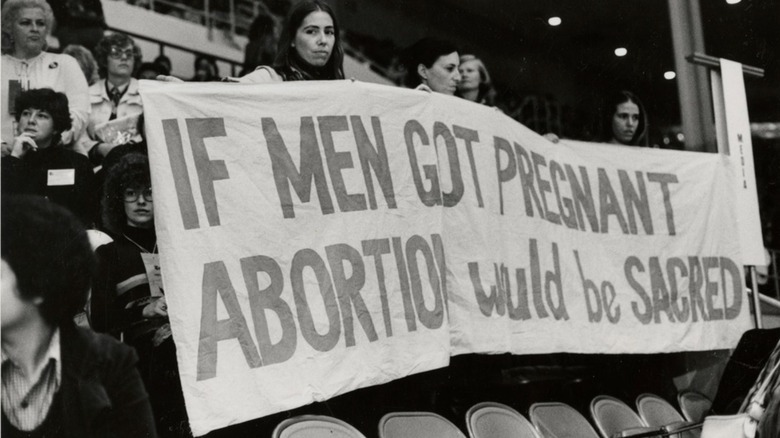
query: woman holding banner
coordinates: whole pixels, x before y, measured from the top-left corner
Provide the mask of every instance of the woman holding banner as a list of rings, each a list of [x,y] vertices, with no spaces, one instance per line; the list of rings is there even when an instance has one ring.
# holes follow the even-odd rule
[[[457,49],[449,42],[433,38],[423,38],[405,50],[404,58],[407,71],[406,83],[407,87],[450,95],[454,95],[461,79],[461,75],[458,69],[460,61]]]
[[[109,333],[135,348],[139,357],[138,367],[150,397],[159,437],[180,437],[189,436],[183,397],[179,379],[175,347],[173,342],[162,283],[154,224],[154,205],[148,160],[144,154],[132,153],[122,157],[118,164],[111,168],[106,179],[103,202],[103,224],[116,240],[97,249],[98,268],[90,305],[92,326],[96,331]]]
[[[629,146],[648,146],[647,129],[648,125],[647,114],[644,106],[637,96],[632,92],[623,90],[608,96],[604,108],[603,120],[607,131],[604,142]]]

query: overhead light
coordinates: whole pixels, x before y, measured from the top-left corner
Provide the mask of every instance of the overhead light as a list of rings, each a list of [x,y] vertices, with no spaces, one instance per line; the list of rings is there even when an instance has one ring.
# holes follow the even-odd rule
[[[670,80],[674,79],[676,77],[676,73],[673,71],[666,71],[663,76],[664,76],[665,79]]]
[[[621,57],[623,57],[627,55],[627,49],[623,47],[618,47],[620,48],[616,48],[614,52],[616,56]]]
[[[548,18],[548,24],[553,27],[558,26],[562,23],[562,19],[559,17],[555,16]]]
[[[741,2],[741,0],[726,0],[726,3],[729,4],[737,4]]]

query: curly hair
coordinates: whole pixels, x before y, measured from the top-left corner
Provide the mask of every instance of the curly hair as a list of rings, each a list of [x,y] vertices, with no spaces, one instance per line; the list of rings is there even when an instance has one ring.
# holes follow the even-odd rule
[[[46,29],[45,36],[52,30],[54,19],[54,15],[51,6],[44,0],[6,0],[2,6],[2,15],[0,25],[2,32],[2,54],[12,53],[14,50],[13,31],[13,27],[17,21],[19,12],[23,9],[32,8],[37,8],[43,10]],[[42,50],[46,50],[46,42]]]
[[[341,31],[332,9],[328,4],[320,0],[302,0],[294,5],[290,11],[282,29],[278,44],[277,53],[274,64],[275,71],[287,80],[294,76],[292,72],[294,65],[304,63],[300,58],[296,49],[292,48],[298,30],[307,16],[313,12],[320,11],[327,13],[333,21],[335,40],[331,55],[324,67],[324,79],[344,79],[343,64],[344,53],[341,43]]]
[[[140,153],[129,153],[122,157],[116,165],[110,168],[106,177],[101,204],[101,214],[103,226],[106,230],[115,235],[120,235],[127,221],[124,206],[123,193],[126,188],[144,188],[151,185],[151,180],[148,157]]]
[[[107,64],[109,55],[112,47],[124,48],[129,45],[132,46],[134,56],[133,73],[139,68],[142,62],[142,53],[140,48],[131,37],[123,33],[117,32],[113,32],[100,40],[95,47],[94,52],[95,58],[98,64],[100,77],[104,79],[107,75]]]
[[[83,309],[94,274],[95,260],[86,231],[81,222],[67,209],[40,196],[2,195],[2,204],[0,252],[4,261],[10,266],[16,276],[20,297],[27,301],[42,297],[42,303],[38,308],[45,322],[52,326],[57,326],[70,320]]]
[[[54,135],[52,137],[55,141],[55,146],[59,141],[61,133],[69,130],[72,126],[68,104],[67,96],[63,93],[57,92],[46,88],[28,90],[20,93],[15,102],[16,113],[15,114],[16,121],[19,122],[22,112],[27,109],[34,109],[45,111],[51,115],[53,122]]]

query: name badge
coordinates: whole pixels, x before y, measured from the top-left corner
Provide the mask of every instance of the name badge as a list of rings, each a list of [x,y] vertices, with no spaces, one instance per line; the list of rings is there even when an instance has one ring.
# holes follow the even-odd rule
[[[159,254],[147,253],[141,253],[142,260],[144,264],[146,273],[150,288],[151,296],[156,297],[162,297],[163,295],[162,279],[159,261]]]
[[[60,186],[75,185],[75,169],[49,169],[48,172],[47,186]]]

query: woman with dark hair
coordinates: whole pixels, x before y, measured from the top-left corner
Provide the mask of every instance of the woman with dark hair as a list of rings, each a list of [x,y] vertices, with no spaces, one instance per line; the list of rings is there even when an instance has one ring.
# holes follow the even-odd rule
[[[495,91],[492,85],[490,76],[482,60],[471,54],[467,54],[460,57],[460,64],[458,68],[461,76],[460,82],[458,83],[456,95],[470,101],[489,106],[495,106]]]
[[[606,132],[603,140],[608,143],[632,146],[648,146],[647,132],[648,128],[648,120],[644,105],[634,93],[623,90],[608,96],[603,109],[603,121]]]
[[[249,29],[248,36],[248,42],[245,48],[245,58],[241,74],[242,76],[252,72],[259,66],[273,63],[275,55],[277,42],[276,29],[276,22],[274,18],[266,14],[262,13],[254,19]]]
[[[45,52],[47,37],[52,28],[54,19],[51,7],[45,0],[9,0],[2,3],[2,57],[1,68],[2,86],[0,92],[2,107],[0,133],[3,142],[2,155],[9,154],[12,140],[15,135],[14,117],[17,110],[13,105],[17,97],[21,91],[39,88],[49,88],[66,94],[68,98],[70,115],[73,121],[72,126],[65,133],[64,142],[69,145],[73,139],[77,139],[87,122],[90,109],[87,91],[88,87],[87,82],[76,60],[67,55]]]
[[[448,42],[434,38],[423,38],[405,50],[404,62],[407,72],[406,83],[408,87],[450,95],[454,95],[461,78],[459,70],[459,55],[456,47]]]
[[[161,277],[154,223],[154,204],[148,159],[144,154],[130,153],[122,157],[118,164],[111,168],[106,178],[102,203],[103,225],[116,240],[97,249],[98,267],[97,277],[93,285],[90,318],[93,329],[111,334],[135,348],[139,356],[139,370],[148,390],[157,425],[158,432],[161,437],[189,436],[175,353]]]
[[[303,0],[293,6],[288,15],[279,40],[276,57],[273,67],[261,66],[251,73],[238,79],[238,82],[254,83],[307,80],[325,80],[344,79],[343,66],[343,49],[341,45],[340,29],[330,5],[320,0]]]
[[[34,194],[43,196],[71,210],[88,226],[94,223],[97,207],[97,193],[92,166],[86,157],[63,147],[61,134],[71,128],[68,100],[65,94],[56,92],[50,89],[37,89],[22,92],[15,101],[18,129],[18,134],[11,143],[10,154],[2,158],[2,193],[7,194]]]
[[[137,356],[133,350],[113,339],[76,326],[72,317],[84,307],[94,272],[94,257],[85,228],[65,209],[37,196],[3,196],[0,232],[2,300],[2,428],[3,437],[156,437],[155,429],[148,397],[136,368]]]
[[[128,35],[116,32],[101,39],[96,46],[95,54],[102,78],[88,89],[91,106],[91,112],[87,128],[79,140],[78,148],[88,155],[93,164],[98,165],[114,146],[143,140],[136,128],[137,117],[143,112],[143,108],[137,80],[132,76],[142,60],[141,50]]]

